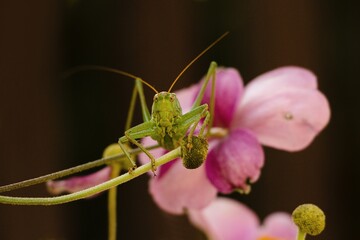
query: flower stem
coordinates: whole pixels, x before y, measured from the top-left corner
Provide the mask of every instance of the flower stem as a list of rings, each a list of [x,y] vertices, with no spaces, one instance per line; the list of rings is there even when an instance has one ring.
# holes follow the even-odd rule
[[[108,224],[109,222],[108,229],[108,239],[111,240],[116,240],[117,222],[117,187],[113,187],[109,189],[108,196]],[[117,162],[115,162],[111,164],[111,179],[118,177],[119,174],[121,170],[121,165]]]
[[[299,229],[297,236],[297,240],[305,240],[306,235],[307,234]]]
[[[0,195],[0,203],[4,204],[19,205],[45,205],[43,206],[61,204],[74,201],[85,198],[109,189],[131,180],[153,169],[150,162],[137,168],[130,173],[126,173],[103,183],[87,189],[73,193],[56,197],[16,197],[4,196]],[[181,148],[179,147],[156,159],[155,166],[159,166],[171,161],[181,156]]]
[[[70,175],[76,173],[90,169],[96,167],[106,164],[108,164],[121,157],[125,157],[125,155],[123,154],[119,154],[108,157],[107,157],[80,165],[53,173],[45,175],[35,178],[15,183],[3,186],[0,186],[0,193],[5,192],[11,191],[22,188],[42,183],[47,181],[52,180]],[[142,152],[141,150],[137,148],[129,151],[129,154],[138,154]],[[158,145],[156,145],[149,147],[145,149],[150,150],[159,147]]]

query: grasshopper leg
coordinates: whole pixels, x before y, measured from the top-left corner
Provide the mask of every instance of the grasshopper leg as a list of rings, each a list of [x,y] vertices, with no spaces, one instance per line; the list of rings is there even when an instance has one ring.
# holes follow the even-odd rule
[[[119,145],[126,157],[130,162],[132,166],[129,170],[129,174],[130,173],[137,168],[137,166],[135,162],[131,157],[129,153],[124,145],[124,144],[121,139],[121,137],[118,142]]]
[[[141,144],[133,138],[132,138],[130,133],[128,132],[130,131],[126,131],[125,133],[125,137],[127,138],[129,142],[135,145],[139,148],[149,157],[151,161],[152,171],[154,175],[155,177],[156,175],[155,171],[156,171],[155,159],[153,155]]]
[[[152,122],[148,121],[150,122],[145,122],[131,128],[126,131],[125,132],[125,136],[121,137],[119,140],[119,144],[120,146],[123,150],[127,158],[132,162],[134,167],[136,167],[136,164],[131,160],[130,156],[123,145],[124,143],[129,142],[135,145],[150,158],[152,167],[152,170],[155,176],[156,167],[155,160],[155,159],[153,155],[140,143],[135,139],[140,139],[148,136],[152,136],[154,132]]]

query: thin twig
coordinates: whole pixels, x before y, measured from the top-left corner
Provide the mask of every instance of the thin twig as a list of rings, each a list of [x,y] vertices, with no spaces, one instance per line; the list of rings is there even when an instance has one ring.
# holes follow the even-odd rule
[[[2,186],[0,186],[0,193],[5,192],[12,191],[18,189],[27,187],[45,182],[51,180],[57,179],[63,177],[83,171],[96,167],[103,165],[108,164],[116,160],[116,159],[125,157],[125,154],[118,154],[113,156],[107,157],[80,165],[70,168],[49,174],[34,178],[15,183],[10,184]],[[130,154],[138,154],[142,152],[140,149],[136,148],[129,151]],[[145,148],[149,150],[159,147],[159,145],[155,145]]]

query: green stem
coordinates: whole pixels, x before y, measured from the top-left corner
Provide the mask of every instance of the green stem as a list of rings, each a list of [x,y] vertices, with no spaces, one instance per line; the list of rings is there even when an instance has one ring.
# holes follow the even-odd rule
[[[108,224],[109,222],[108,229],[108,239],[111,240],[116,240],[117,224],[117,187],[113,187],[109,189],[108,196]],[[118,177],[119,174],[121,170],[121,165],[117,162],[115,162],[111,164],[111,179]]]
[[[137,168],[130,173],[126,173],[120,176],[90,188],[84,190],[69,194],[61,196],[55,197],[18,197],[0,196],[0,203],[6,204],[17,205],[42,205],[46,206],[51,205],[55,205],[74,201],[91,196],[109,189],[131,180],[151,170],[151,162],[150,162]],[[156,159],[155,166],[160,166],[177,158],[181,156],[181,148],[179,147]]]
[[[53,173],[42,176],[35,178],[19,182],[3,186],[0,187],[0,193],[5,192],[11,191],[22,188],[34,185],[66,176],[83,171],[96,167],[106,164],[110,164],[111,163],[119,158],[125,157],[125,155],[123,154],[118,154],[116,155],[115,155],[90,162],[67,169]],[[139,148],[129,151],[129,154],[138,154],[142,152]],[[150,150],[159,147],[159,145],[155,145],[147,148],[145,149]]]
[[[297,237],[297,240],[305,240],[306,236],[306,233],[302,231],[299,229]]]

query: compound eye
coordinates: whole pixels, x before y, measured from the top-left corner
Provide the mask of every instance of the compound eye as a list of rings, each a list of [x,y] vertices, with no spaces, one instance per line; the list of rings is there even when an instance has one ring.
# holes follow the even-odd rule
[[[158,101],[158,95],[156,95],[158,94],[154,95],[153,101]]]
[[[175,100],[176,96],[175,94],[171,94],[169,100],[170,98],[171,103],[172,102]]]

